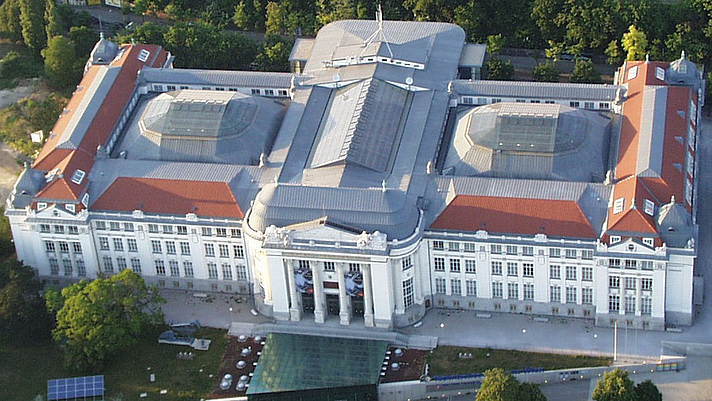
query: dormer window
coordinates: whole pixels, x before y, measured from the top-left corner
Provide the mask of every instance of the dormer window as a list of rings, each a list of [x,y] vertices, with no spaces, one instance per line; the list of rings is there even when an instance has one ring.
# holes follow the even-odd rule
[[[76,213],[76,205],[74,204],[65,204],[65,206],[66,210],[72,213]]]
[[[89,197],[88,193],[85,193],[83,197],[82,196],[82,201],[81,201],[84,206],[84,207],[88,207]]]
[[[47,208],[47,203],[43,202],[38,202],[37,205],[37,210],[41,210]]]
[[[664,81],[665,79],[665,71],[664,69],[660,67],[656,67],[655,74],[657,79]]]
[[[654,215],[655,206],[654,202],[648,199],[645,199],[644,206],[644,212],[649,215],[651,216]]]
[[[628,70],[627,79],[629,81],[636,78],[638,73],[638,66],[634,66]]]
[[[150,52],[148,50],[144,49],[141,49],[137,57],[139,61],[144,62],[146,62],[149,56],[150,56]]]
[[[615,200],[613,209],[613,213],[616,214],[620,213],[623,211],[624,205],[624,198],[619,198]]]
[[[86,174],[83,170],[79,169],[76,169],[72,176],[71,181],[72,182],[78,185],[80,185],[82,182]]]
[[[610,244],[612,245],[621,241],[621,237],[620,236],[616,236],[612,235],[611,237],[610,235]]]
[[[654,239],[652,238],[643,238],[642,241],[644,244],[652,248],[653,246],[654,248]]]

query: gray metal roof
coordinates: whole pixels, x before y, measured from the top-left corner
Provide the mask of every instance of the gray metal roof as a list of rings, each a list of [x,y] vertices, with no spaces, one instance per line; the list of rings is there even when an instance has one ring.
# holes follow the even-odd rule
[[[663,148],[665,132],[665,126],[666,114],[658,111],[667,109],[667,97],[668,91],[667,86],[647,86],[643,92],[643,103],[641,114],[640,130],[638,132],[638,152],[636,173],[640,174],[645,171],[650,170],[656,173],[658,177],[662,175],[662,168]]]
[[[296,61],[294,60],[306,61],[309,57],[312,51],[314,45],[315,39],[313,38],[296,38],[289,57],[289,61]]]
[[[615,85],[597,84],[556,83],[538,82],[508,81],[474,80],[453,80],[454,91],[460,95],[509,98],[540,99],[565,99],[586,100],[608,102],[615,100],[617,91],[620,87]]]
[[[13,207],[18,209],[22,209],[30,205],[34,196],[43,188],[46,183],[44,173],[40,171],[32,169],[26,166],[15,183],[12,192],[9,197]]]
[[[691,219],[690,215],[684,207],[680,204],[675,203],[673,199],[673,202],[663,205],[659,209],[656,221],[658,230],[665,244],[672,247],[685,247],[690,239],[694,238],[695,231]]]
[[[483,44],[472,44],[468,43],[463,47],[459,62],[459,66],[468,67],[482,67],[484,64],[485,55],[486,55],[487,46]]]
[[[232,87],[265,88],[282,88],[286,89],[290,87],[293,74],[289,73],[245,71],[231,71],[161,68],[156,68],[144,67],[140,72],[140,79],[148,83],[157,83],[181,85],[199,85]]]
[[[106,39],[105,38],[103,32],[100,32],[100,39],[95,45],[90,55],[89,59],[91,64],[108,64],[114,59],[117,54],[119,50],[119,46],[116,44]]]

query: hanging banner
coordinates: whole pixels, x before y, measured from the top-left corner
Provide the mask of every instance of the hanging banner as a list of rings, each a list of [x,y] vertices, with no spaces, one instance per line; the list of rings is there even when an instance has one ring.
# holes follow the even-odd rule
[[[361,272],[350,272],[345,274],[345,291],[347,295],[352,296],[362,297],[363,295],[364,284],[363,283],[363,277]]]
[[[311,269],[299,269],[294,271],[295,279],[295,284],[298,292],[303,293],[313,293],[313,277]]]

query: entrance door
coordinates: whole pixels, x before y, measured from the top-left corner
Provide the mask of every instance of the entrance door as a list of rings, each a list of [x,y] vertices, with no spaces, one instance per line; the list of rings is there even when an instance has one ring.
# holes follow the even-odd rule
[[[339,296],[337,295],[326,295],[326,299],[328,314],[331,315],[339,315],[340,309]]]
[[[302,298],[303,312],[306,313],[313,313],[315,305],[314,296],[315,295],[307,293],[303,293],[301,294]]]
[[[359,297],[353,296],[355,297],[351,297],[352,307],[354,317],[355,316],[363,316],[364,314],[364,302],[363,297]]]

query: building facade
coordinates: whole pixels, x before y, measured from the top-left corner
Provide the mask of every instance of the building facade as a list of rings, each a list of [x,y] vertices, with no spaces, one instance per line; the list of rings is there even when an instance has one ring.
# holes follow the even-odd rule
[[[102,37],[87,64],[85,75],[36,160],[21,175],[6,205],[19,259],[36,269],[40,276],[60,284],[131,269],[158,287],[234,293],[253,298],[258,312],[282,321],[308,319],[389,328],[414,324],[432,307],[593,319],[596,324],[652,329],[693,323],[697,226],[695,143],[705,86],[698,68],[683,56],[673,63],[642,61],[623,64],[612,85],[485,81],[460,78],[464,71],[478,78],[482,48],[466,44],[463,30],[447,23],[377,21],[337,21],[322,28],[316,38],[297,41],[291,59],[293,74],[172,69],[172,56],[156,45],[115,45]]]

